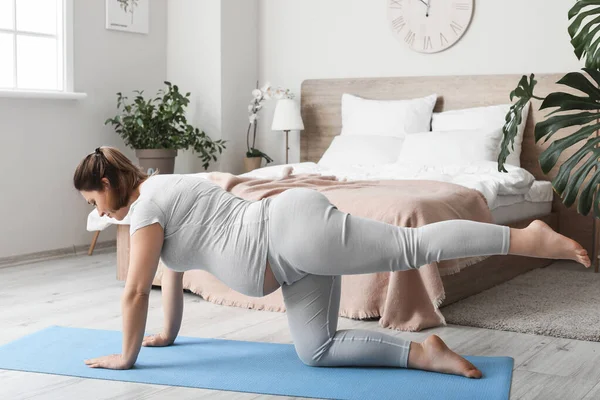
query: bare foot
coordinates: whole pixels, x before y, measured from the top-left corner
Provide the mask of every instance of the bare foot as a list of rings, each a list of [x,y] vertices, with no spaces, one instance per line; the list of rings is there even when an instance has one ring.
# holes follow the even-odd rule
[[[522,230],[523,234],[521,238],[514,238],[522,241],[527,254],[521,254],[537,257],[555,259],[570,259],[582,264],[587,268],[591,265],[591,263],[587,252],[579,243],[556,232],[546,224],[539,220],[535,220],[526,228]],[[511,248],[513,243],[511,238]]]
[[[448,348],[446,344],[436,335],[432,335],[422,343],[411,342],[408,364],[409,368],[459,375],[471,378],[481,378],[482,374],[474,365]]]

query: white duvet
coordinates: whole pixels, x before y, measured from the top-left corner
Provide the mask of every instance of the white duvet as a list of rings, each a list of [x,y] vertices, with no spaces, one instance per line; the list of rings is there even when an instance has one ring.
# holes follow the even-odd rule
[[[497,162],[483,161],[464,165],[445,165],[441,166],[425,165],[411,165],[398,163],[381,165],[356,165],[352,167],[334,168],[325,168],[311,162],[266,167],[241,175],[246,177],[276,178],[284,176],[293,167],[293,174],[316,174],[328,176],[335,176],[343,180],[413,179],[442,181],[456,184],[477,190],[485,197],[491,210],[508,203],[517,203],[521,201],[542,202],[553,200],[550,182],[536,181],[531,173],[522,168],[506,165],[507,173],[497,172]],[[128,224],[127,218],[120,222],[107,217],[100,217],[95,209],[88,216],[87,230],[91,231],[102,230],[111,224]],[[204,177],[208,173],[198,173],[197,176]]]
[[[333,175],[341,179],[350,180],[411,179],[443,181],[460,185],[480,191],[487,200],[490,209],[495,209],[498,205],[500,196],[517,196],[529,201],[549,201],[546,196],[542,196],[538,187],[532,191],[535,180],[534,176],[525,169],[506,164],[507,173],[497,172],[497,162],[482,161],[475,163],[460,165],[445,165],[441,166],[427,165],[411,165],[398,163],[381,165],[356,165],[352,167],[336,168],[325,168],[311,162],[295,164],[291,165],[295,174],[307,173],[325,175]],[[282,175],[286,166],[273,166],[259,169],[243,175],[255,177],[274,178]]]

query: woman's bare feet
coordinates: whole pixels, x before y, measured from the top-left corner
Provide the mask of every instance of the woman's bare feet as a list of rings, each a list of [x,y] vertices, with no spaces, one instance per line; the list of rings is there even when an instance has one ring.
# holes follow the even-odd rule
[[[587,252],[579,243],[556,232],[546,224],[539,220],[535,220],[527,227],[523,229],[511,229],[511,233],[509,254],[515,254],[541,258],[558,259],[568,259],[573,260],[582,264],[587,268],[591,265]]]
[[[451,350],[447,346],[437,335],[432,335],[426,339],[423,343],[411,343],[408,361],[408,367],[410,368],[465,376],[469,378],[481,378],[482,374],[474,365]]]

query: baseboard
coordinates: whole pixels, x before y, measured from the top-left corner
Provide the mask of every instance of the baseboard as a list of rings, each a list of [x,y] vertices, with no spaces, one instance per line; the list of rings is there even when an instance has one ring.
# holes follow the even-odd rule
[[[75,256],[87,254],[90,245],[80,245],[78,246],[74,246],[46,251],[32,253],[2,258],[0,258],[0,268],[16,266],[20,265],[40,262],[60,258],[71,256]],[[107,251],[116,251],[116,240],[111,240],[109,241],[97,242],[95,248],[94,253],[98,251],[104,252]]]

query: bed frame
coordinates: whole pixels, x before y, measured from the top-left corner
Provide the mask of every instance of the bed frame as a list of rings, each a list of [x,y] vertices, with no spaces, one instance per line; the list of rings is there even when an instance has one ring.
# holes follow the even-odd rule
[[[300,158],[302,162],[317,162],[341,129],[341,97],[344,92],[370,99],[408,99],[422,97],[435,93],[439,96],[433,112],[510,103],[509,94],[517,85],[521,75],[482,75],[473,76],[411,77],[334,79],[307,80],[302,83],[301,102],[302,116],[305,128],[300,137]],[[442,277],[446,293],[444,306],[497,285],[528,271],[549,265],[549,260],[512,256],[495,256],[468,267],[459,273]],[[583,217],[573,208],[566,208],[555,194],[551,214],[539,217],[561,233],[580,242],[594,256],[594,222],[593,217]],[[534,127],[548,112],[539,110],[540,102],[534,101],[530,110],[524,135],[521,158],[521,166],[530,172],[539,180],[551,180],[557,172],[557,167],[547,175],[542,172],[538,160],[539,155],[549,144],[535,143]],[[557,74],[537,75],[536,93],[543,94],[566,89],[555,83],[563,76]],[[512,227],[525,227],[532,219],[507,224]],[[559,138],[574,131],[565,130],[556,134],[554,138]],[[571,155],[575,148],[562,155],[559,164]]]

